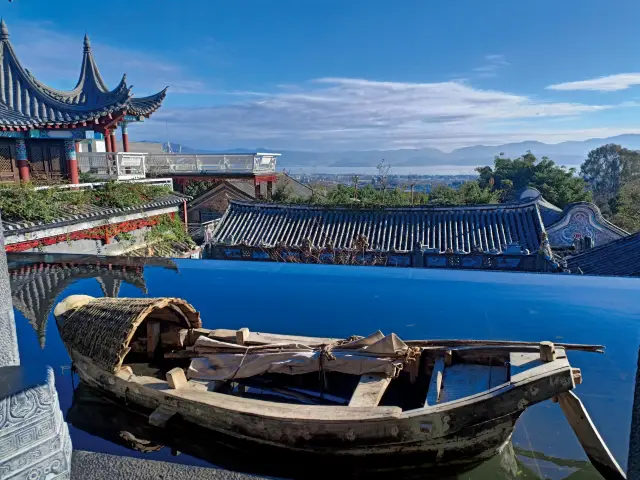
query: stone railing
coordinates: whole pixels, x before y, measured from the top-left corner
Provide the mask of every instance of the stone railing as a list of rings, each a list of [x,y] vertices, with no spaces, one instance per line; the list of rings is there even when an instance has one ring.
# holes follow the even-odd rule
[[[146,158],[147,154],[143,153],[121,152],[114,153],[100,152],[79,152],[77,155],[77,161],[80,172],[90,174],[96,178],[107,179],[134,179],[145,178],[146,174]]]

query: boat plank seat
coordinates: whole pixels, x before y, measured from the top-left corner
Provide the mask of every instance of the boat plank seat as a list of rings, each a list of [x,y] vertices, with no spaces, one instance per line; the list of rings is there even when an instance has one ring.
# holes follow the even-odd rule
[[[508,371],[506,367],[502,366],[496,366],[469,364],[457,364],[446,368],[443,376],[441,392],[439,398],[439,403],[449,402],[474,395],[503,384],[508,381]]]
[[[377,407],[387,388],[392,378],[378,374],[367,374],[361,376],[358,384],[353,394],[349,403],[349,407]]]
[[[546,363],[541,358],[540,353],[534,352],[511,352],[509,356],[510,370],[510,378],[511,382],[516,382],[528,377],[528,371],[535,368],[540,367]],[[566,359],[566,353],[565,349],[556,347],[555,356],[557,360],[562,359]]]
[[[436,359],[431,376],[430,384],[425,402],[425,406],[437,404],[439,399],[442,386],[443,375],[445,368],[445,361],[444,357],[440,357]]]

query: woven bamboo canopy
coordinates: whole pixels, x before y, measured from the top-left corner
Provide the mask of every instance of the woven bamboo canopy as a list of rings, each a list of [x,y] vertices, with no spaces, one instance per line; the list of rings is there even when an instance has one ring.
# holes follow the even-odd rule
[[[192,305],[183,300],[175,298],[151,298],[147,299],[131,298],[97,298],[81,295],[69,296],[57,306],[54,312],[63,342],[67,348],[89,358],[96,364],[109,372],[116,373],[130,349],[129,344],[136,330],[145,319],[159,320],[178,324],[182,328],[200,328],[202,325],[199,314]]]

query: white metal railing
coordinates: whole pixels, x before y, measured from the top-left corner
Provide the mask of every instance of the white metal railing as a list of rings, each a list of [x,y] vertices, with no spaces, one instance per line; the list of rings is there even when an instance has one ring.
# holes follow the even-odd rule
[[[66,184],[35,187],[35,190],[43,190],[52,188],[64,190],[91,189],[98,188],[106,184],[108,182],[91,182],[93,183],[70,184]],[[165,186],[169,188],[173,191],[173,178],[154,178],[152,179],[141,179],[121,180],[117,183],[143,183],[148,185]]]
[[[276,172],[276,161],[278,154],[149,154],[146,158],[146,169],[149,174],[201,173],[245,173]]]
[[[146,174],[146,153],[120,152],[111,153],[107,152],[78,152],[77,157],[78,165],[80,172],[90,174],[98,178],[111,179],[132,179],[145,178]]]

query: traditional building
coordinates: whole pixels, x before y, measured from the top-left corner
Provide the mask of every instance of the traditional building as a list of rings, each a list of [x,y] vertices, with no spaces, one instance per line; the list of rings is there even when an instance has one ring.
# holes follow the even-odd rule
[[[412,267],[447,267],[534,271],[552,271],[560,268],[552,259],[540,210],[535,200],[513,204],[442,207],[423,206],[415,207],[350,209],[333,207],[239,202],[232,201],[214,233],[206,252],[208,257],[219,259],[232,259],[401,266]]]
[[[572,255],[589,248],[616,244],[627,245],[628,233],[604,219],[596,205],[585,202],[572,203],[562,210],[546,201],[537,190],[530,188],[523,192],[519,201],[505,204],[437,207],[425,206],[394,208],[360,209],[302,205],[287,205],[231,201],[226,212],[211,234],[204,256],[220,259],[229,259],[431,267],[438,267],[538,271],[563,271],[579,272],[578,263],[585,264],[588,254],[570,259]],[[565,269],[564,257],[570,257]]]
[[[566,263],[569,270],[573,272],[594,275],[619,276],[629,276],[640,277],[640,232],[639,232],[596,247],[566,258]]]
[[[629,235],[626,231],[613,224],[604,218],[596,205],[589,202],[577,202],[569,204],[562,210],[544,199],[539,191],[534,188],[527,188],[520,196],[520,201],[535,201],[539,208],[551,246],[555,250],[572,250],[576,242],[588,239],[590,244],[595,247],[600,246]]]
[[[115,132],[118,127],[122,128],[123,149],[128,152],[128,123],[139,121],[150,115],[161,106],[166,94],[166,89],[148,97],[134,98],[131,89],[127,84],[125,74],[115,88],[109,89],[101,76],[92,53],[89,37],[85,35],[83,57],[79,79],[75,87],[68,91],[54,89],[41,82],[22,66],[11,43],[7,25],[2,21],[0,25],[0,181],[27,181],[31,178],[50,180],[68,179],[73,183],[78,183],[78,168],[76,154],[81,148],[79,142],[95,139],[104,139],[106,152],[114,152],[117,147]]]
[[[133,207],[115,208],[102,207],[91,204],[69,206],[67,213],[50,222],[37,221],[33,222],[20,219],[4,219],[5,248],[7,252],[34,252],[106,255],[121,255],[143,247],[147,247],[145,236],[149,229],[163,221],[163,217],[180,215],[186,213],[186,203],[191,198],[175,192],[171,192],[144,204]]]

